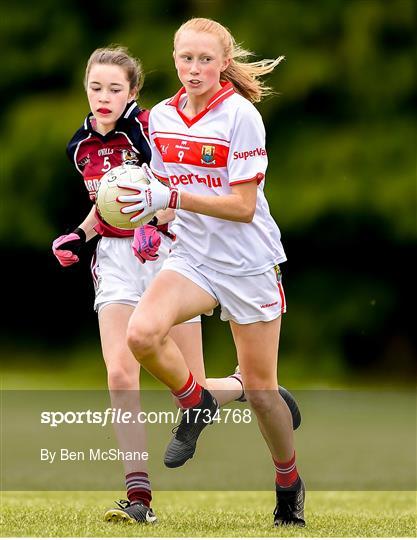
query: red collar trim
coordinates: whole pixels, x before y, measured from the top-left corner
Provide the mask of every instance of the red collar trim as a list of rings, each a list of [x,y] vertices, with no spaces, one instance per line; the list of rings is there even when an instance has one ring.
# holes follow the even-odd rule
[[[205,114],[228,98],[236,92],[231,82],[220,81],[222,88],[211,98],[206,107],[197,115],[191,119],[184,114],[178,107],[181,99],[184,95],[186,91],[184,87],[179,90],[176,95],[167,102],[167,105],[174,106],[180,116],[188,127],[190,127],[203,117]]]

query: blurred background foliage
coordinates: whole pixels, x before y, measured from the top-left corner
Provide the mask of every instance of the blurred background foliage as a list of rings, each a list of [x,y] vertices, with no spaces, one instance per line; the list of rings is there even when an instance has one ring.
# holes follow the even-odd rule
[[[315,381],[361,379],[409,380],[415,372],[416,342],[413,320],[415,300],[415,274],[412,257],[416,233],[416,187],[415,126],[413,112],[416,78],[414,53],[415,3],[411,0],[245,0],[224,2],[220,0],[130,0],[110,1],[51,0],[23,1],[4,8],[0,22],[3,57],[1,90],[2,104],[1,163],[2,203],[0,230],[6,303],[5,320],[1,328],[5,365],[20,369],[29,363],[52,370],[72,362],[99,364],[100,351],[96,318],[91,308],[93,293],[88,267],[92,244],[80,265],[62,270],[49,252],[53,238],[78,225],[90,206],[80,178],[65,156],[65,145],[89,111],[82,83],[86,61],[94,49],[114,42],[125,45],[142,60],[146,78],[140,101],[147,108],[176,92],[178,83],[171,56],[173,32],[191,15],[215,18],[230,28],[237,41],[256,53],[256,59],[285,55],[286,59],[267,80],[277,93],[258,105],[267,129],[267,147],[270,161],[266,190],[272,213],[280,226],[289,260],[283,271],[289,307],[281,337],[281,367],[289,379]],[[236,363],[228,327],[216,317],[203,319],[208,373],[225,373]]]

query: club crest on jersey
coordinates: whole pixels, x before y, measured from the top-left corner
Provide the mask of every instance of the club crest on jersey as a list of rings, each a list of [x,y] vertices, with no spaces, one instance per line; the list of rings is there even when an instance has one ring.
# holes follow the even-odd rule
[[[209,145],[203,145],[202,148],[201,163],[206,164],[215,164],[214,156],[215,154],[215,146]]]
[[[132,165],[137,164],[139,160],[138,156],[135,152],[131,150],[123,149],[122,152],[122,159],[123,163]]]

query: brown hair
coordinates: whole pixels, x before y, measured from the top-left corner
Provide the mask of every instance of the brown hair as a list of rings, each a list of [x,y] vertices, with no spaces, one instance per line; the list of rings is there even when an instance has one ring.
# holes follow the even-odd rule
[[[231,82],[238,93],[252,102],[259,102],[264,97],[272,93],[272,89],[264,84],[259,78],[264,75],[270,73],[284,58],[283,56],[273,59],[264,59],[260,61],[252,62],[247,61],[253,53],[246,50],[237,44],[230,31],[225,27],[216,21],[204,18],[192,18],[185,22],[177,31],[174,37],[174,48],[179,35],[182,31],[189,30],[210,33],[218,36],[223,47],[225,58],[230,58],[230,63],[226,70],[221,73],[220,80]]]
[[[87,63],[84,80],[84,86],[87,87],[87,84],[89,73],[93,64],[118,65],[125,70],[129,85],[130,91],[136,88],[138,94],[143,86],[144,80],[144,76],[140,60],[133,57],[125,46],[114,45],[107,46],[109,47],[96,49],[91,55]]]

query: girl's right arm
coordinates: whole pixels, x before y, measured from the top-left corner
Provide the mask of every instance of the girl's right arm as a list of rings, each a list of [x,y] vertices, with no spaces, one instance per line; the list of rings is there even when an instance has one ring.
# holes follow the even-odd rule
[[[62,267],[70,266],[79,261],[79,253],[84,244],[91,239],[97,234],[94,228],[97,223],[97,220],[95,216],[95,205],[93,205],[89,213],[80,225],[72,232],[59,237],[52,243],[52,250]]]

